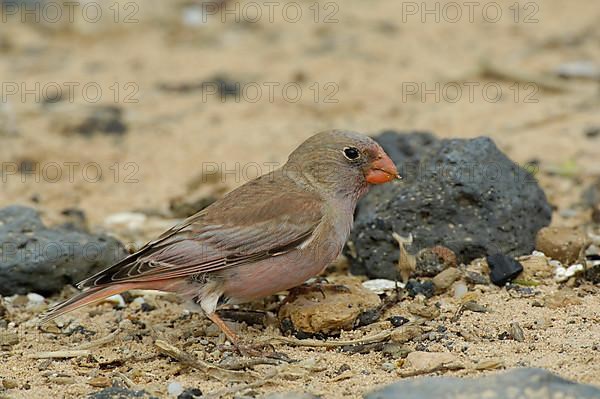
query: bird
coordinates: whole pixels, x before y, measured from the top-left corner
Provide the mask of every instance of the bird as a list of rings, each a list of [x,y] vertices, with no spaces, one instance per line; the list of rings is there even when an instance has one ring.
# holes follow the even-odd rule
[[[240,304],[294,288],[320,273],[340,254],[350,232],[357,202],[374,185],[386,183],[400,178],[395,164],[376,141],[366,135],[346,130],[329,130],[311,136],[293,151],[283,166],[247,182],[165,232],[122,260],[82,281],[76,285],[82,292],[50,309],[42,319],[41,324],[79,308],[132,289],[155,290],[175,293],[199,306],[209,319],[217,325],[231,343],[241,351],[240,339],[215,312],[222,304]]]

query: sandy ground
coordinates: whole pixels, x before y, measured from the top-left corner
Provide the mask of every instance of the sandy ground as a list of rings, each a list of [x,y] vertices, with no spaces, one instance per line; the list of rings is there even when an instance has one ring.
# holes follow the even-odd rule
[[[23,23],[19,14],[5,17],[0,38],[0,75],[4,84],[0,113],[1,206],[18,203],[37,207],[49,223],[62,222],[61,211],[70,207],[84,210],[91,230],[105,230],[137,245],[173,222],[157,216],[133,233],[108,225],[105,220],[113,213],[139,211],[163,216],[174,198],[219,194],[255,176],[257,168],[266,172],[271,163],[282,163],[293,148],[312,133],[337,126],[374,134],[384,129],[431,131],[442,137],[491,136],[502,150],[521,165],[535,162],[541,184],[555,208],[553,225],[582,225],[589,222],[590,212],[579,205],[581,192],[600,172],[598,153],[600,138],[588,132],[600,128],[598,83],[588,79],[558,80],[551,72],[562,63],[588,59],[599,66],[600,8],[596,2],[547,0],[523,3],[517,10],[513,1],[494,1],[494,11],[481,2],[472,12],[463,7],[460,19],[440,1],[437,14],[426,16],[419,3],[409,13],[407,2],[383,1],[320,2],[317,6],[307,1],[277,3],[272,19],[261,1],[263,16],[255,23],[247,2],[228,2],[234,14],[199,15],[200,3],[147,1],[115,3],[120,13],[105,8],[99,22],[89,23],[76,11],[74,21]],[[76,397],[100,389],[88,385],[90,377],[126,375],[135,385],[164,396],[168,382],[175,380],[214,393],[226,386],[158,355],[151,342],[157,334],[209,361],[220,354],[204,350],[202,331],[210,324],[200,316],[184,317],[182,305],[159,299],[154,312],[138,313],[132,308],[116,311],[102,304],[100,314],[90,319],[88,309],[74,314],[78,323],[102,337],[121,324],[123,331],[114,342],[92,352],[98,362],[87,366],[82,359],[45,362],[26,358],[34,352],[71,347],[88,338],[81,334],[65,335],[40,332],[33,327],[33,311],[18,307],[12,316],[21,341],[3,354],[0,376],[18,381],[18,388],[0,394],[11,398]],[[578,381],[597,384],[600,379],[600,336],[597,287],[575,287],[571,294],[582,302],[556,308],[531,306],[560,289],[551,279],[545,279],[534,297],[516,297],[504,289],[478,287],[479,302],[494,310],[489,313],[465,313],[457,324],[448,321],[458,305],[449,295],[433,298],[448,305],[432,326],[444,325],[449,331],[447,339],[422,343],[431,351],[452,351],[467,363],[499,358],[506,367],[524,365],[544,367]],[[280,346],[276,348],[296,359],[314,359],[325,367],[297,377],[278,377],[252,391],[260,394],[285,389],[305,390],[328,397],[352,397],[400,377],[380,367],[386,360],[381,353],[355,354]],[[97,133],[87,136],[72,132],[96,106],[118,106],[128,130],[122,135]],[[185,93],[161,89],[166,85],[196,84],[222,76],[243,83],[241,100],[221,102],[217,95],[195,90]],[[525,342],[497,339],[508,328],[509,321],[518,321],[525,330]],[[216,182],[196,184],[215,165],[230,172]],[[343,363],[351,366],[349,377],[332,383]],[[293,18],[289,3],[297,4],[304,12],[297,23]],[[64,100],[54,103],[45,101],[59,87]],[[200,26],[184,24],[184,17],[205,19]],[[243,335],[260,338],[270,333],[251,329]],[[404,301],[388,313],[403,314]],[[126,321],[131,318],[157,330],[149,333],[141,324]],[[469,369],[452,373],[463,375],[481,373]],[[24,175],[16,170],[29,167],[32,172]],[[221,338],[207,337],[211,345]],[[262,94],[254,100],[256,86]]]

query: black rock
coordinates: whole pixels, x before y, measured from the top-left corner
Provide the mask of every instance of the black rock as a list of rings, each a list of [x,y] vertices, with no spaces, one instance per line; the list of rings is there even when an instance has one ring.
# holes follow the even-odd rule
[[[177,396],[177,399],[200,399],[202,396],[202,392],[200,389],[196,388],[187,388],[189,389],[185,389],[182,393]]]
[[[66,284],[73,284],[98,271],[113,264],[128,254],[120,242],[106,235],[92,235],[82,231],[65,227],[48,228],[44,226],[36,210],[21,206],[9,206],[0,210],[0,295],[26,294],[32,291],[46,296],[59,292]]]
[[[565,398],[590,399],[600,397],[600,389],[590,385],[578,384],[560,377],[543,369],[529,368],[521,368],[502,373],[476,378],[438,377],[427,377],[397,382],[365,395],[365,399],[390,399],[394,398],[411,399],[433,398],[446,399],[481,398],[484,391],[486,398],[495,399],[506,399]]]
[[[393,316],[387,319],[387,320],[391,322],[391,324],[395,327],[399,327],[409,322],[409,319],[406,318],[402,316]]]
[[[432,298],[435,294],[435,287],[432,281],[428,280],[422,281],[414,279],[410,279],[406,285],[406,289],[410,297],[414,297],[420,294],[424,295],[427,298]]]
[[[145,391],[141,390],[137,391],[121,387],[113,386],[91,394],[88,397],[88,399],[128,399],[132,398],[139,399],[159,399],[156,397],[151,395]]]
[[[503,286],[517,277],[523,270],[523,266],[517,261],[511,257],[501,254],[493,254],[486,258],[490,272],[490,280],[495,284],[499,286]]]
[[[531,253],[534,248],[536,232],[550,222],[551,208],[534,178],[504,155],[489,138],[483,137],[472,139],[437,139],[429,133],[400,134],[388,131],[375,138],[395,162],[404,181],[375,187],[359,202],[351,238],[357,255],[354,259],[348,251],[352,273],[366,274],[371,278],[397,279],[398,245],[392,237],[392,231],[406,237],[413,234],[413,247],[415,251],[442,244],[454,252],[459,263],[467,263],[476,258],[495,253],[503,253],[514,256]]]
[[[357,318],[353,327],[356,328],[374,323],[381,317],[381,309],[371,309],[361,313]]]

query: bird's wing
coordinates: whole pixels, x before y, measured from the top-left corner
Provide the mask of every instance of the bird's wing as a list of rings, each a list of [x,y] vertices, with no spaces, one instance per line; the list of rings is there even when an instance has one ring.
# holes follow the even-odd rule
[[[149,243],[140,250],[107,269],[81,282],[79,288],[94,287],[119,282],[134,282],[160,280],[206,273],[279,255],[296,248],[309,239],[322,219],[322,200],[317,194],[302,190],[287,180],[284,184],[272,184],[264,179],[259,179],[242,186],[207,208],[164,233],[156,240]]]

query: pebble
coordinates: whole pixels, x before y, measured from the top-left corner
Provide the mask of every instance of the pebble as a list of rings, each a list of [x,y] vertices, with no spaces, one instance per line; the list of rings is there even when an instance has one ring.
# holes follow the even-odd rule
[[[200,399],[203,395],[201,390],[197,388],[187,388],[189,389],[185,389],[178,397],[177,395],[177,399]]]
[[[523,331],[519,324],[517,322],[513,322],[510,326],[510,330],[509,331],[512,337],[515,341],[522,342],[525,340]]]
[[[36,305],[44,303],[45,299],[43,296],[36,293],[30,293],[26,295],[28,296],[27,297],[29,304],[34,305]]]
[[[437,290],[442,291],[446,290],[457,280],[461,277],[461,273],[456,267],[450,267],[433,277],[432,281]]]
[[[522,279],[526,280],[550,278],[552,276],[553,268],[550,264],[548,259],[542,252],[541,256],[536,254],[534,250],[534,254],[520,258],[519,257],[519,261],[523,267]]]
[[[405,358],[411,350],[407,348],[401,344],[396,342],[390,342],[392,343],[387,343],[383,346],[382,350],[382,354],[393,359]]]
[[[383,294],[387,292],[396,290],[396,287],[401,288],[405,288],[405,284],[400,282],[395,281],[386,279],[371,279],[373,280],[368,280],[362,283],[363,287],[379,295]]]
[[[565,268],[562,266],[557,267],[554,272],[554,277],[555,281],[559,282],[563,282],[568,280],[572,277],[586,270],[582,264],[575,264]]]
[[[126,305],[124,298],[119,294],[115,295],[113,295],[104,299],[103,302],[107,302],[118,308],[124,308]]]
[[[571,264],[577,261],[585,249],[590,243],[585,233],[580,228],[556,227],[547,227],[541,229],[538,233],[536,239],[536,249],[544,253],[551,258],[558,260],[564,264]]]
[[[413,276],[420,277],[432,277],[437,275],[449,267],[455,267],[457,263],[456,256],[452,250],[442,246],[437,246],[430,248],[426,248],[420,251],[416,256],[416,269]]]
[[[409,319],[406,318],[402,316],[393,316],[387,319],[394,327],[399,327],[409,322]]]
[[[396,329],[391,333],[390,338],[391,341],[397,343],[402,344],[410,341],[419,336],[423,333],[423,329],[418,326],[405,326]]]
[[[486,258],[490,272],[490,279],[495,285],[502,286],[516,278],[523,270],[523,266],[517,261],[506,255],[498,253],[498,254],[491,255]]]
[[[147,218],[145,214],[136,212],[122,212],[110,215],[104,219],[104,223],[107,227],[125,229],[131,232],[136,232],[143,228]]]
[[[464,297],[468,292],[468,288],[466,284],[464,282],[460,281],[454,285],[454,293],[453,295],[455,299],[460,299]]]
[[[416,351],[408,354],[405,362],[405,366],[418,370],[429,370],[443,367],[454,366],[458,366],[458,359],[454,354],[445,352],[430,352]]]
[[[19,337],[17,333],[11,332],[0,332],[0,347],[7,346],[11,346],[16,345],[19,341]]]
[[[2,386],[6,389],[13,389],[18,387],[18,382],[15,380],[6,378],[2,380]]]
[[[362,286],[357,278],[349,278],[344,284],[345,290],[324,286],[325,296],[317,290],[305,294],[301,294],[279,308],[278,316],[280,321],[290,320],[295,331],[310,334],[320,333],[327,334],[335,333],[341,330],[352,330],[359,316],[364,313],[379,308],[381,301],[378,295]]]
[[[184,389],[181,383],[177,382],[178,381],[174,381],[170,383],[169,384],[167,388],[168,394],[171,396],[177,397],[181,394],[183,393]]]
[[[415,303],[413,302],[408,305],[408,311],[412,314],[423,317],[427,319],[434,319],[440,315],[440,310],[434,306],[431,306],[423,304]]]
[[[99,376],[101,377],[96,377],[91,379],[87,382],[89,386],[90,385],[95,387],[99,387],[103,388],[111,386],[111,382],[110,378],[103,376]]]
[[[475,272],[471,271],[467,271],[465,278],[468,283],[476,285],[487,285],[491,282],[490,281],[488,277],[482,274]]]
[[[419,295],[424,295],[427,299],[433,297],[435,293],[435,287],[432,281],[428,280],[422,281],[414,279],[410,279],[406,285],[406,289],[411,297],[415,297]]]

